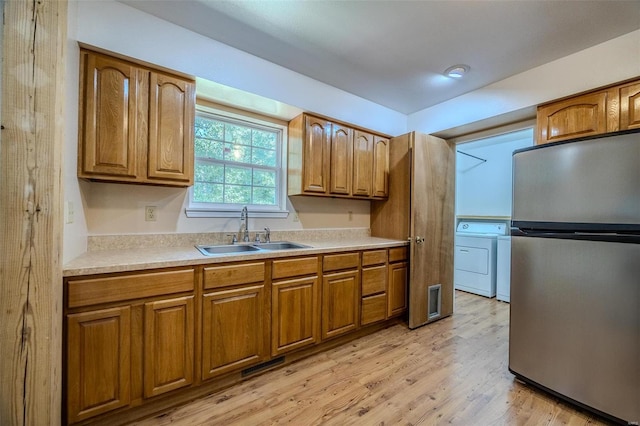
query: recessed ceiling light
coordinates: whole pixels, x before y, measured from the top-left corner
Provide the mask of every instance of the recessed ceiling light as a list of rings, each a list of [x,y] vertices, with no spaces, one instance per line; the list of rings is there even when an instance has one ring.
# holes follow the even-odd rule
[[[444,74],[449,77],[456,78],[462,78],[470,69],[469,65],[460,64],[459,65],[455,65],[450,67],[445,70]]]

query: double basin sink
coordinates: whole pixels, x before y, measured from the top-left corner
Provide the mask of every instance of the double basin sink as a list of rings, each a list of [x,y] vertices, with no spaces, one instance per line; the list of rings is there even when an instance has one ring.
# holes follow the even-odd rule
[[[287,250],[308,248],[311,246],[285,241],[281,241],[277,242],[262,243],[246,244],[216,245],[198,245],[194,246],[204,255],[209,256],[230,254],[253,253],[263,251],[270,251]]]

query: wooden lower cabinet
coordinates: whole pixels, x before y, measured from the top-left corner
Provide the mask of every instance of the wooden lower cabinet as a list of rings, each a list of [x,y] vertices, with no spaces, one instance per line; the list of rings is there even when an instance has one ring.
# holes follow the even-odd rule
[[[187,296],[174,299],[149,302],[144,305],[144,397],[148,398],[193,384],[194,372],[194,296]]]
[[[131,310],[129,306],[125,306],[67,315],[67,352],[68,362],[67,385],[67,414],[69,423],[80,421],[130,404],[131,353],[130,349],[131,329]]]
[[[266,345],[268,333],[265,318],[265,297],[264,284],[228,289],[222,289],[203,295],[202,313],[203,317],[202,366],[202,375],[203,381],[232,371],[242,369],[261,362],[268,358],[268,353]]]
[[[384,249],[374,250],[227,263],[67,278],[65,284],[65,405],[63,422],[69,424],[134,419],[138,411],[147,413],[150,406],[163,407],[172,401],[199,392],[195,387],[202,386],[202,392],[240,380],[242,370],[256,366],[301,349],[294,357],[302,356],[323,340],[340,336],[345,339],[362,325],[368,325],[398,315],[406,309],[407,259]]]
[[[388,293],[388,303],[387,316],[390,317],[402,314],[406,310],[407,304],[408,265],[408,262],[390,263],[389,266]]]
[[[323,275],[322,302],[322,340],[340,335],[354,330],[358,327],[359,307],[359,296],[360,276],[358,270],[348,271]]]
[[[318,341],[319,305],[319,282],[317,276],[312,276],[272,283],[272,334],[271,355],[276,356],[306,346],[314,344]]]

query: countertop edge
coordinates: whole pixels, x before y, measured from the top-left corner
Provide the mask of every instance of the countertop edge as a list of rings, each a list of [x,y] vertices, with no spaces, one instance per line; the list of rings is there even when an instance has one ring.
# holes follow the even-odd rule
[[[63,270],[63,277],[68,278],[81,276],[125,272],[131,272],[147,270],[222,263],[227,263],[248,260],[269,259],[352,251],[407,246],[407,241],[371,237],[357,242],[335,242],[331,241],[317,242],[293,241],[313,247],[301,249],[272,251],[264,251],[256,253],[249,253],[207,256],[202,255],[194,246],[172,247],[164,247],[152,249],[136,249],[93,251],[84,254],[64,265]]]

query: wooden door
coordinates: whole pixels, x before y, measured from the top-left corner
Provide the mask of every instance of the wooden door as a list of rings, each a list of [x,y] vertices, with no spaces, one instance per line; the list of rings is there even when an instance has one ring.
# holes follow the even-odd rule
[[[148,179],[153,180],[162,180],[179,182],[185,186],[193,184],[193,141],[195,106],[195,83],[173,76],[152,72],[150,78],[149,107],[149,137],[148,160]]]
[[[330,142],[331,122],[311,116],[305,116],[305,136],[303,152],[303,163],[302,167],[303,179],[303,192],[318,193],[327,193],[329,182]]]
[[[73,423],[119,408],[129,405],[131,389],[130,379],[131,363],[130,341],[131,337],[131,308],[126,306],[75,314],[67,315],[67,394],[68,422]]]
[[[594,135],[602,134],[607,131],[607,91],[591,93],[546,105],[538,108],[537,115],[537,144],[541,144]]]
[[[264,285],[255,285],[232,289],[224,289],[203,295],[203,312],[202,373],[203,379],[208,379],[235,370],[239,370],[263,361],[267,358],[266,337],[268,333],[264,316],[265,312]]]
[[[138,122],[138,108],[141,108],[140,115],[143,119],[146,112],[146,105],[139,104],[139,92],[147,93],[148,73],[128,62],[91,52],[81,51],[81,76],[80,109],[81,113],[79,134],[78,173],[80,177],[96,177],[100,175],[128,180],[135,180],[139,172],[139,165],[141,161],[137,148],[138,126],[145,126],[147,122]]]
[[[635,82],[637,83],[626,85],[619,89],[620,99],[620,130],[640,129],[640,82]]]
[[[306,346],[314,344],[318,341],[319,323],[319,307],[318,276],[302,278],[273,283],[272,288],[272,355],[276,356]]]
[[[372,196],[384,198],[388,196],[389,159],[389,139],[383,138],[375,135],[374,140],[373,169],[373,176],[372,181],[373,187]]]
[[[145,303],[144,340],[144,397],[151,397],[193,384],[194,360],[194,310],[193,295],[169,300],[164,300]]]
[[[436,137],[415,133],[413,139],[411,153],[411,201],[410,208],[411,232],[409,288],[409,327],[414,328],[428,322],[428,289],[430,285],[441,284],[442,302],[440,318],[450,315],[453,310],[453,279],[455,171],[455,156],[454,145]]]
[[[354,129],[353,169],[352,195],[369,197],[372,193],[372,183],[373,175],[372,171],[373,163],[373,135]]]
[[[408,265],[405,261],[398,263],[389,264],[388,293],[387,298],[388,302],[387,309],[387,316],[390,317],[401,314],[406,310],[407,304],[407,291]]]
[[[353,130],[350,128],[334,124],[332,125],[331,140],[330,179],[330,194],[350,195],[352,178]]]
[[[358,325],[359,309],[359,293],[360,279],[358,270],[323,275],[322,300],[322,339],[327,339],[333,337],[355,330]]]

